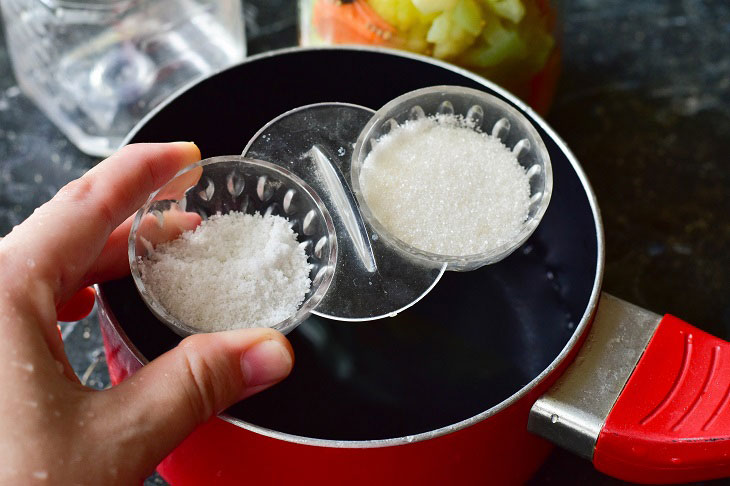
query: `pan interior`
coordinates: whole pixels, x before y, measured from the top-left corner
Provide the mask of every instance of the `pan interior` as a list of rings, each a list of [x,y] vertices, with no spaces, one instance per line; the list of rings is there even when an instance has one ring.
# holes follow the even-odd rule
[[[264,428],[311,438],[339,440],[387,439],[430,431],[468,418],[503,402],[542,372],[568,343],[589,303],[597,268],[598,242],[594,217],[586,190],[565,153],[537,126],[549,150],[554,170],[554,188],[551,204],[539,228],[523,247],[501,262],[467,273],[447,272],[432,292],[416,305],[393,318],[359,323],[335,321],[313,316],[289,335],[296,353],[296,365],[291,376],[282,383],[229,409],[229,415]],[[289,109],[312,103],[334,101],[358,104],[376,109],[400,94],[429,85],[450,84],[479,88],[500,96],[470,77],[434,64],[385,52],[330,49],[292,52],[257,59],[215,75],[177,97],[146,122],[133,137],[132,142],[194,140],[206,156],[239,153],[250,137],[266,122]],[[154,318],[142,302],[130,277],[103,284],[108,307],[139,352],[149,361],[177,344],[180,338]]]

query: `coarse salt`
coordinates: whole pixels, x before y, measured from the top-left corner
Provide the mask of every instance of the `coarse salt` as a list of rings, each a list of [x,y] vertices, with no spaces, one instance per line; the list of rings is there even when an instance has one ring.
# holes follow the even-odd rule
[[[271,327],[295,314],[309,290],[311,283],[309,277],[311,266],[288,221],[280,216],[232,212],[222,215],[215,215],[204,221],[195,229],[182,233],[177,239],[160,244],[145,258],[140,258],[140,273],[145,286],[171,314],[186,324],[203,332],[209,332],[236,328]]]
[[[494,249],[510,241],[519,233],[528,217],[530,202],[529,178],[513,152],[497,138],[478,131],[461,117],[449,114],[406,121],[380,138],[363,163],[360,179],[363,195],[373,214],[388,231],[408,245],[433,253],[454,256],[472,255]]]

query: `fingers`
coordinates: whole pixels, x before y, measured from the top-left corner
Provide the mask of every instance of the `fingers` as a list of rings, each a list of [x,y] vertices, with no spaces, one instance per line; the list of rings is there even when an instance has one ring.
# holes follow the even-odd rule
[[[86,284],[97,283],[122,277],[128,275],[130,271],[128,260],[128,240],[135,215],[132,215],[113,231],[109,237],[101,253],[86,277]],[[138,230],[138,234],[145,237],[153,245],[176,238],[182,232],[193,229],[199,225],[202,219],[199,214],[173,208],[165,212],[161,224],[150,214],[142,221]],[[202,167],[196,167],[170,181],[156,196],[155,200],[178,200],[183,199],[186,190],[197,183],[202,175]]]
[[[130,271],[128,256],[128,239],[134,215],[132,215],[112,232],[97,259],[87,273],[84,284],[87,285],[116,279],[128,275]]]
[[[86,277],[86,284],[98,283],[123,277],[130,273],[128,254],[128,239],[134,215],[133,215],[113,231],[99,256]],[[190,212],[174,211],[166,211],[164,217],[164,224],[160,227],[152,215],[148,215],[142,222],[138,230],[138,234],[146,236],[153,245],[176,238],[184,231],[191,230],[198,226],[202,220],[199,214]]]
[[[247,329],[219,333],[194,335],[183,340],[177,347],[158,358],[117,387],[102,393],[107,416],[115,421],[110,426],[109,437],[119,437],[125,444],[125,449],[140,454],[134,460],[150,470],[160,461],[198,425],[238,401],[273,385],[288,376],[293,364],[293,352],[289,343],[280,333],[269,329]]]
[[[144,203],[150,193],[168,181],[182,168],[200,159],[200,152],[194,144],[185,142],[166,144],[140,144],[127,146],[89,171],[81,178],[63,187],[54,198],[40,208],[26,221],[17,227],[2,241],[3,249],[11,251],[19,263],[16,272],[26,273],[31,279],[44,281],[51,287],[56,303],[64,301],[79,288],[85,275],[100,254],[113,230]]]

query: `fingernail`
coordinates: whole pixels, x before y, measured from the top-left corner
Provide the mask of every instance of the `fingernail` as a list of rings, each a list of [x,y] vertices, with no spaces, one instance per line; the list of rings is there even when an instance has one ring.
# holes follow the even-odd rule
[[[177,145],[191,145],[196,147],[197,149],[197,145],[195,142],[191,141],[178,141],[174,142],[170,142]]]
[[[259,343],[248,349],[243,355],[241,359],[241,365],[243,374],[247,387],[253,387],[271,384],[284,378],[290,373],[292,366],[292,359],[288,351],[282,344],[275,340],[267,340]]]

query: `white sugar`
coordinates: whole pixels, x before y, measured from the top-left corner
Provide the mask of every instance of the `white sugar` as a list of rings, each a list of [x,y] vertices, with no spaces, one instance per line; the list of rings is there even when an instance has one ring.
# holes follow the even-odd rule
[[[304,249],[300,247],[289,222],[280,216],[264,216],[232,212],[224,215],[216,215],[203,222],[194,230],[184,232],[179,238],[158,245],[152,253],[140,262],[141,275],[145,285],[171,314],[190,326],[205,332],[245,327],[270,327],[295,314],[310,287],[309,275],[311,268]]]
[[[407,121],[380,138],[365,160],[361,171],[360,182],[364,196],[375,217],[395,236],[414,247],[434,253],[456,256],[475,254],[493,249],[509,241],[519,233],[528,216],[530,192],[529,179],[516,157],[498,138],[474,130],[459,116],[440,116]]]

